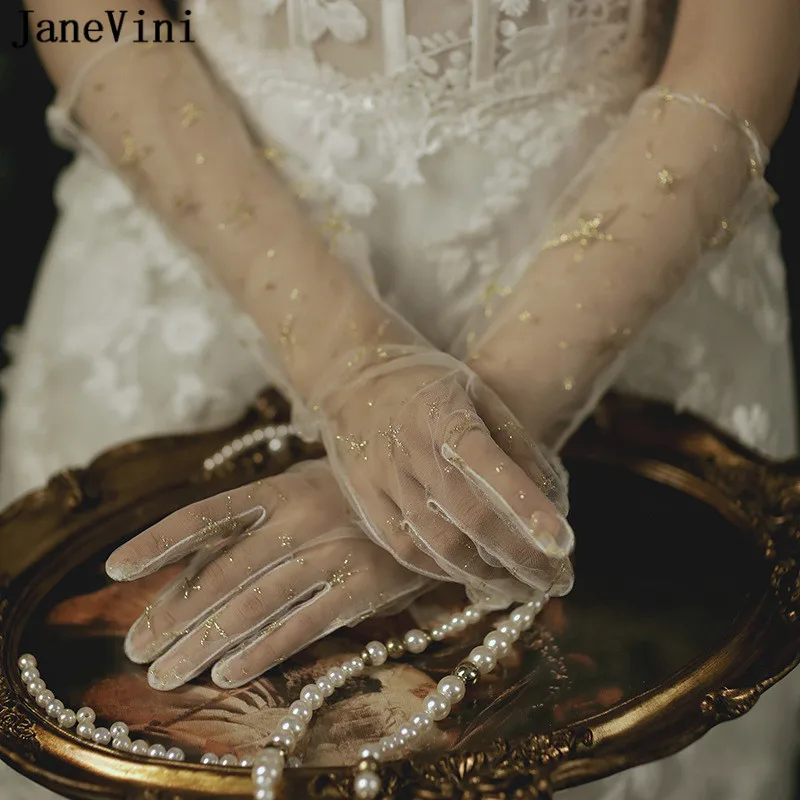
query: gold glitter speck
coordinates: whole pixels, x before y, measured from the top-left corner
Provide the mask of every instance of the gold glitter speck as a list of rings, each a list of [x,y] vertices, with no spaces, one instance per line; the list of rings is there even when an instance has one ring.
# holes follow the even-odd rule
[[[343,436],[337,436],[337,441],[340,441],[351,453],[355,453],[367,460],[367,456],[365,452],[368,442],[350,434]]]
[[[181,125],[184,129],[188,129],[190,127],[202,118],[203,113],[194,102],[188,102],[181,107]]]

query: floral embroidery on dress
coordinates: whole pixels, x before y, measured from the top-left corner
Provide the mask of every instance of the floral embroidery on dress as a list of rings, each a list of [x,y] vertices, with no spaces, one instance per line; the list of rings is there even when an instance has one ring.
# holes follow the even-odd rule
[[[306,33],[312,42],[317,42],[329,32],[337,40],[347,43],[355,43],[361,41],[366,37],[368,29],[367,19],[357,6],[350,0],[303,0],[307,29]],[[265,9],[268,14],[275,14],[288,0],[265,0],[266,4]]]

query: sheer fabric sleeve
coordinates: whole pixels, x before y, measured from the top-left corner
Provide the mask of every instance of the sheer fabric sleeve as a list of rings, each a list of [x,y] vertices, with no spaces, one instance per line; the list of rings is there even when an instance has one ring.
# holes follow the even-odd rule
[[[409,569],[430,577],[464,583],[475,599],[502,605],[542,590],[562,594],[571,589],[573,534],[564,517],[567,496],[556,472],[521,430],[503,404],[468,367],[436,349],[376,296],[339,254],[350,227],[339,215],[301,197],[315,197],[314,187],[296,186],[279,143],[256,147],[242,119],[191,49],[182,44],[132,45],[110,52],[71,93],[82,139],[124,177],[133,190],[184,243],[196,252],[212,277],[258,326],[265,365],[278,365],[271,377],[291,399],[306,438],[321,437],[342,490],[362,519],[368,535]]]
[[[257,352],[269,379],[291,399],[300,424],[305,420],[305,402],[318,371],[333,358],[370,337],[385,316],[369,285],[350,264],[364,254],[349,258],[358,240],[343,218],[314,186],[300,185],[293,180],[293,165],[282,154],[279,143],[257,142],[235,104],[205,66],[198,52],[186,43],[121,43],[87,59],[61,87],[58,99],[48,114],[51,127],[62,142],[87,150],[123,178],[134,194],[182,244],[194,252],[210,286],[230,308],[245,343]]]
[[[706,98],[655,87],[641,95],[625,125],[598,152],[578,179],[565,192],[548,234],[510,264],[506,273],[491,289],[495,301],[468,323],[459,344],[470,365],[498,392],[530,434],[549,447],[559,448],[612,383],[623,363],[625,350],[650,319],[667,303],[694,268],[707,268],[753,215],[769,207],[773,195],[763,176],[768,153],[754,128]]]

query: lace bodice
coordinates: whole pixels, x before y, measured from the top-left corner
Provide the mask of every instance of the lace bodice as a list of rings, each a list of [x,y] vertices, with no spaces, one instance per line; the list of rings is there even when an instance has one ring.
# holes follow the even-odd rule
[[[349,254],[350,263],[373,276],[382,295],[439,346],[449,347],[465,315],[498,269],[532,239],[531,220],[547,220],[547,207],[608,130],[624,115],[657,66],[665,31],[660,0],[360,0],[207,0],[192,3],[195,34],[214,68],[238,98],[257,133],[294,157],[295,180],[337,207],[364,236],[364,244]],[[445,297],[452,313],[437,313]]]
[[[299,48],[351,78],[378,80],[396,75],[409,67],[439,79],[443,88],[473,88],[525,62],[537,72],[563,73],[565,68],[576,74],[589,65],[600,66],[599,61],[620,60],[636,53],[646,39],[654,5],[652,0],[561,0],[397,0],[204,0],[190,4],[194,12],[238,33],[250,45],[265,50]],[[548,53],[546,60],[531,64],[532,56]],[[562,58],[568,53],[572,56],[568,65]]]

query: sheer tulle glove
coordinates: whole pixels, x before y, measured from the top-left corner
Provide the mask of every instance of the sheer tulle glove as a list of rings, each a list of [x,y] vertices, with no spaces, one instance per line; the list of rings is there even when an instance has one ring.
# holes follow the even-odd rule
[[[558,474],[526,436],[504,404],[462,362],[425,346],[383,345],[356,349],[320,381],[313,407],[320,416],[320,430],[333,470],[372,539],[392,553],[405,566],[427,576],[465,584],[472,601],[498,606],[529,597],[534,590],[563,595],[571,588],[573,577],[569,558],[575,538],[566,520],[566,493]]]
[[[774,196],[763,175],[769,154],[754,127],[705,97],[655,86],[641,95],[624,124],[593,157],[556,206],[552,227],[508,265],[491,294],[494,301],[469,321],[456,349],[499,395],[538,442],[558,450],[618,376],[638,335],[645,332],[667,352],[675,351],[676,364],[671,371],[652,367],[647,383],[655,396],[669,397],[671,390],[665,377],[682,368],[692,370],[690,356],[675,349],[673,321],[664,329],[658,315],[696,270],[704,270],[715,287],[728,273],[712,274],[739,233],[754,218],[767,212]]]
[[[253,483],[179,510],[116,550],[105,565],[114,580],[129,581],[148,576],[168,565],[188,558],[191,564],[179,578],[171,583],[132,626],[125,641],[126,654],[136,663],[152,662],[147,678],[153,688],[170,691],[211,667],[214,682],[225,689],[242,685],[339,627],[354,624],[380,611],[395,612],[430,587],[432,581],[401,566],[393,557],[370,541],[352,518],[347,504],[325,461],[304,463],[282,475]]]

